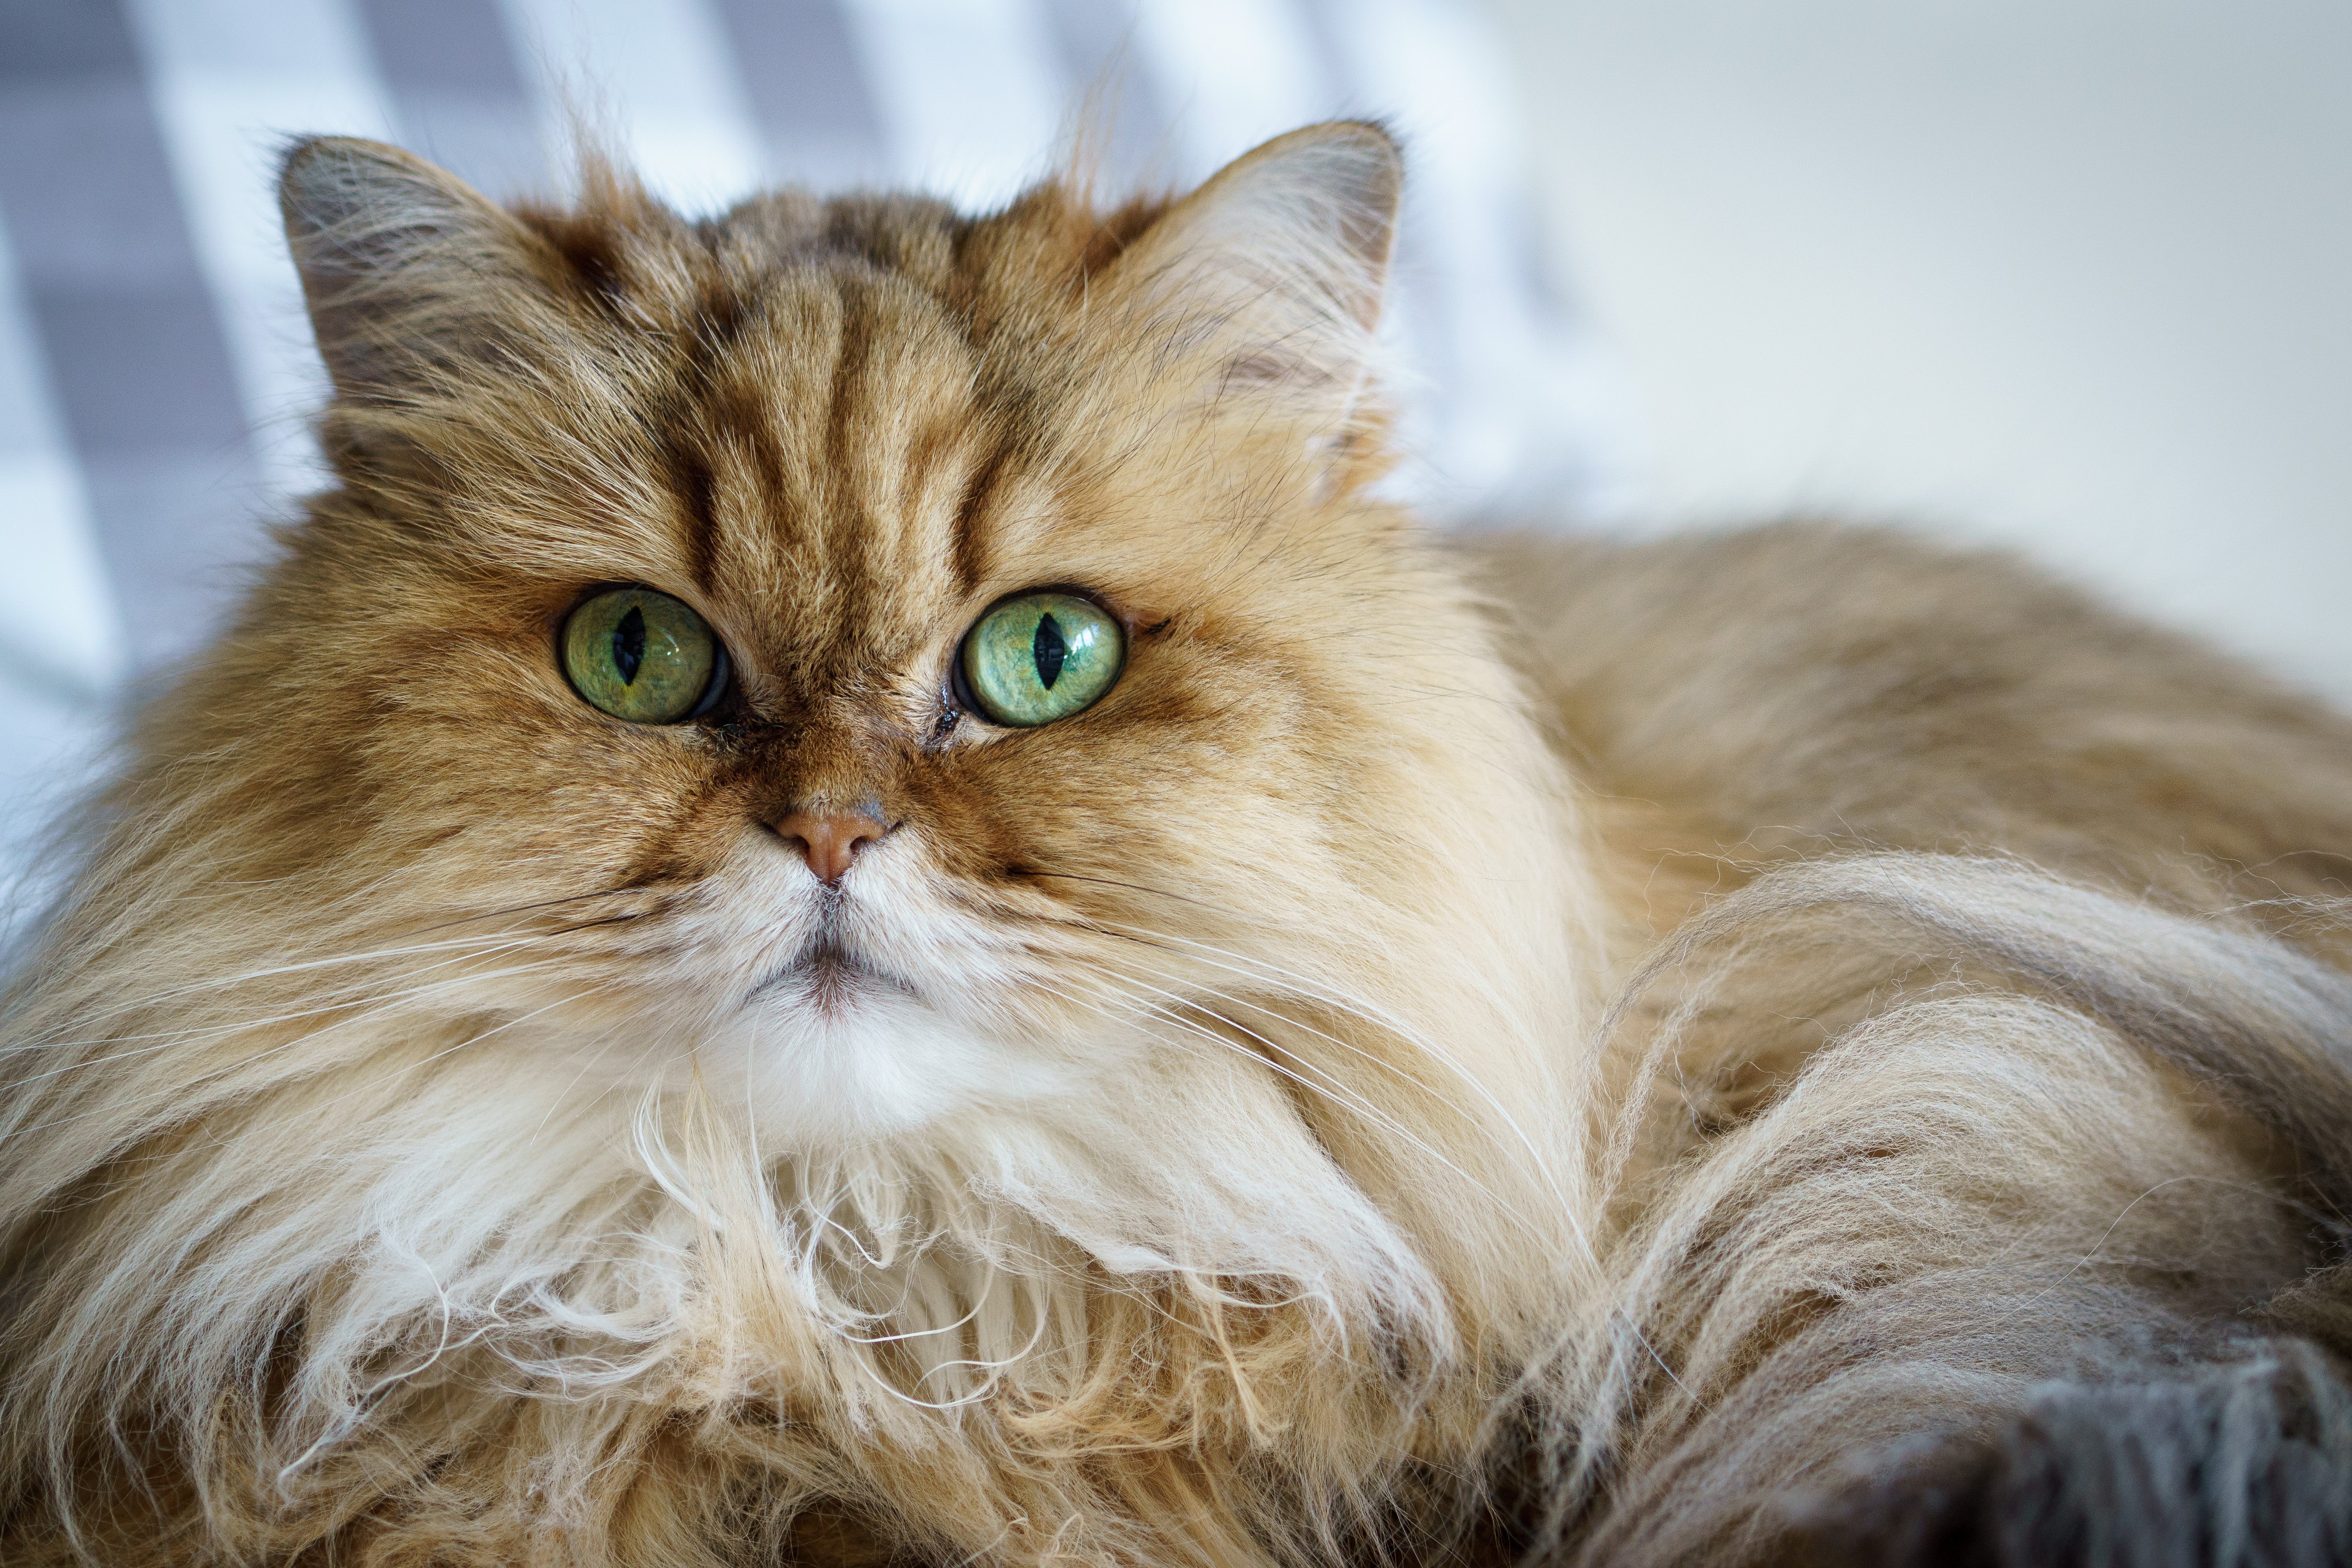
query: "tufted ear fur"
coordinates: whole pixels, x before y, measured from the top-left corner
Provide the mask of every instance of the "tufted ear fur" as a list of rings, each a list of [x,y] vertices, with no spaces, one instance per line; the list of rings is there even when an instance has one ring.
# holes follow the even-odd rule
[[[531,317],[551,303],[544,279],[559,263],[545,239],[454,176],[397,148],[356,138],[315,138],[295,144],[284,162],[279,186],[281,212],[320,351],[341,395],[381,400],[434,372],[489,356],[501,338],[530,327]]]
[[[1320,420],[1338,424],[1351,412],[1368,372],[1392,248],[1403,174],[1398,146],[1384,129],[1368,122],[1334,121],[1276,137],[1234,162],[1153,223],[1115,264],[1108,285],[1154,338],[1186,353],[1210,352],[1213,392],[1255,385],[1290,394]]]

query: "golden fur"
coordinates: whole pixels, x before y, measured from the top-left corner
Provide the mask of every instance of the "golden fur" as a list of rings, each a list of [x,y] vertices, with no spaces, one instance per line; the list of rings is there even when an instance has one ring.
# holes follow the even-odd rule
[[[976,220],[917,197],[771,195],[693,225],[599,172],[575,210],[502,213],[428,165],[367,142],[307,142],[286,169],[287,224],[338,395],[321,431],[336,472],[218,645],[143,711],[118,783],[88,810],[78,874],[10,994],[0,1128],[0,1552],[8,1562],[693,1564],[786,1560],[1244,1564],[1486,1555],[1638,1563],[2037,1552],[2056,1534],[1994,1539],[2024,1497],[2062,1531],[2101,1511],[2166,1525],[2103,1436],[2124,1426],[2167,1444],[2218,1561],[2294,1529],[2352,1542],[2352,1513],[2306,1480],[2352,1458],[2352,1304],[2329,1275],[2352,1191],[2352,989],[2333,904],[2352,844],[2352,724],[2014,568],[1822,526],[1652,546],[1429,539],[1376,493],[1387,458],[1370,337],[1397,197],[1397,154],[1378,128],[1339,123],[1273,142],[1185,199],[1098,213],[1069,181]],[[1096,708],[1039,730],[1001,731],[958,710],[946,668],[963,628],[1005,593],[1056,584],[1091,591],[1128,628],[1129,668]],[[708,722],[635,728],[583,705],[553,658],[567,607],[614,582],[688,599],[727,642],[737,679]],[[790,811],[874,798],[893,827],[830,889],[766,826]],[[846,1002],[783,984],[820,938],[867,966]]]

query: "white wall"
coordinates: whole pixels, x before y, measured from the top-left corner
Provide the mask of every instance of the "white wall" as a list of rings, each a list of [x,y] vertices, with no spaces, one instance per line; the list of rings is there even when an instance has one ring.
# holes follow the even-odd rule
[[[1915,521],[1960,536],[2009,541],[2144,609],[2208,631],[2308,684],[2352,700],[2352,3],[2312,0],[1490,0],[1514,44],[1557,249],[1620,352],[1637,395],[1648,514],[1683,521],[1820,506]]]

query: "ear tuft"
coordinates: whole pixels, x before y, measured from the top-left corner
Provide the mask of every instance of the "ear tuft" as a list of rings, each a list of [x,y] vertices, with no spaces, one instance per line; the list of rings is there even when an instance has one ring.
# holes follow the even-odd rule
[[[1159,218],[1118,260],[1115,274],[1154,320],[1181,338],[1203,330],[1223,355],[1223,380],[1276,384],[1321,397],[1336,418],[1344,418],[1363,380],[1383,299],[1402,189],[1402,161],[1394,139],[1377,123],[1336,121],[1275,138],[1230,164]]]
[[[357,138],[315,138],[294,144],[284,160],[279,184],[281,212],[321,352],[340,391],[350,396],[382,394],[397,384],[405,367],[440,358],[435,343],[464,317],[484,315],[485,294],[529,279],[532,238],[517,221],[456,177],[397,148]]]

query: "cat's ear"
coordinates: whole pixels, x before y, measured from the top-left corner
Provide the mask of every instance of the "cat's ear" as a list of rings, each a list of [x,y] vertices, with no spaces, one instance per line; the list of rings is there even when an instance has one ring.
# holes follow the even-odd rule
[[[383,395],[437,366],[477,356],[490,345],[481,337],[521,301],[540,292],[545,242],[461,180],[399,149],[358,138],[317,138],[295,144],[284,159],[279,187],[281,213],[321,353],[340,393],[355,399]]]
[[[1193,350],[1208,350],[1219,389],[1256,385],[1302,398],[1318,414],[1343,420],[1358,396],[1369,368],[1393,244],[1403,177],[1400,149],[1386,130],[1369,122],[1339,121],[1312,126],[1276,138],[1237,159],[1154,221],[1120,257],[1107,281],[1191,363]]]

